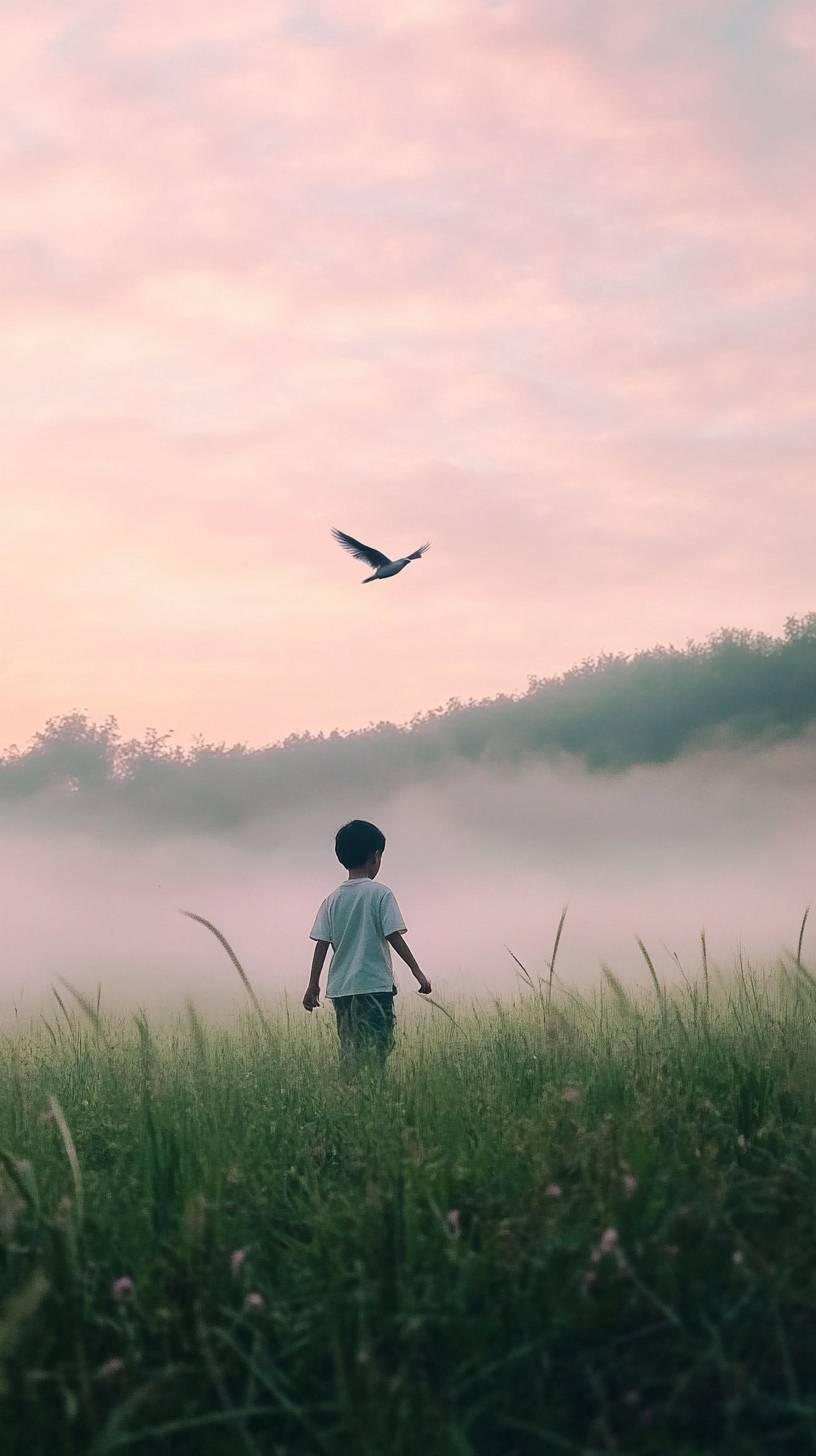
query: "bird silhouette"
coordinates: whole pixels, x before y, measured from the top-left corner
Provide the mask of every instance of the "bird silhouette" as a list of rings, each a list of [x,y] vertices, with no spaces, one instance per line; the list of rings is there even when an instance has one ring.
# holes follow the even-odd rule
[[[363,579],[364,583],[393,576],[402,571],[409,562],[420,559],[431,543],[426,543],[409,555],[393,560],[381,552],[362,543],[353,537],[333,527],[332,534],[341,546],[359,560],[374,568],[373,575]]]

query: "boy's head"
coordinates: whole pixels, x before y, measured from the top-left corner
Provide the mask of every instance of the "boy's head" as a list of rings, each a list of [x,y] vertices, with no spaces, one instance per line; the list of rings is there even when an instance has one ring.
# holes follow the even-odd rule
[[[379,871],[383,851],[386,843],[385,836],[376,826],[367,821],[353,820],[341,827],[336,834],[335,849],[337,857],[342,865],[349,871],[365,871],[369,878],[374,879]]]

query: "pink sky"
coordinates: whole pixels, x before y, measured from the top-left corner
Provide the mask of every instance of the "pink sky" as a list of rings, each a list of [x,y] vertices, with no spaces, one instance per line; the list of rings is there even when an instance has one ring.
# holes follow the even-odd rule
[[[4,742],[26,740],[50,715],[80,708],[138,734],[146,726],[263,743],[293,730],[356,726],[463,697],[524,689],[528,675],[559,671],[586,655],[702,636],[726,623],[778,631],[787,615],[812,610],[816,443],[816,109],[816,21],[811,0],[376,0],[138,0],[5,0],[2,17],[0,172],[0,417]],[[396,555],[432,538],[433,551],[394,582],[361,587],[364,571],[331,542],[334,524]]]

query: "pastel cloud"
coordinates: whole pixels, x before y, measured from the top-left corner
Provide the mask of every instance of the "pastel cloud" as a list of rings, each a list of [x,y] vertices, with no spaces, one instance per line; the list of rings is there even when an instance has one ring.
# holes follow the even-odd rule
[[[775,629],[786,614],[811,608],[812,471],[815,441],[813,120],[816,44],[808,5],[572,0],[408,0],[395,7],[358,0],[100,5],[94,0],[9,0],[0,73],[9,119],[0,148],[0,292],[4,313],[0,406],[6,464],[0,609],[12,621],[10,734],[25,738],[49,713],[81,706],[137,731],[146,723],[257,741],[301,727],[349,726],[467,694],[511,689],[586,654],[704,633],[728,621]],[[374,607],[327,536],[334,523],[398,549],[432,535],[434,555]]]

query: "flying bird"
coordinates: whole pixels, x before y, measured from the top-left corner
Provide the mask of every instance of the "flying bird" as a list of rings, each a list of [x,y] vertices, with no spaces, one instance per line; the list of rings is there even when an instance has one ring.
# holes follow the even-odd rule
[[[349,552],[357,559],[374,568],[372,575],[363,579],[364,583],[393,576],[402,571],[409,562],[420,559],[430,545],[429,541],[409,555],[393,560],[377,550],[362,543],[351,536],[333,527],[332,534],[342,547]]]

